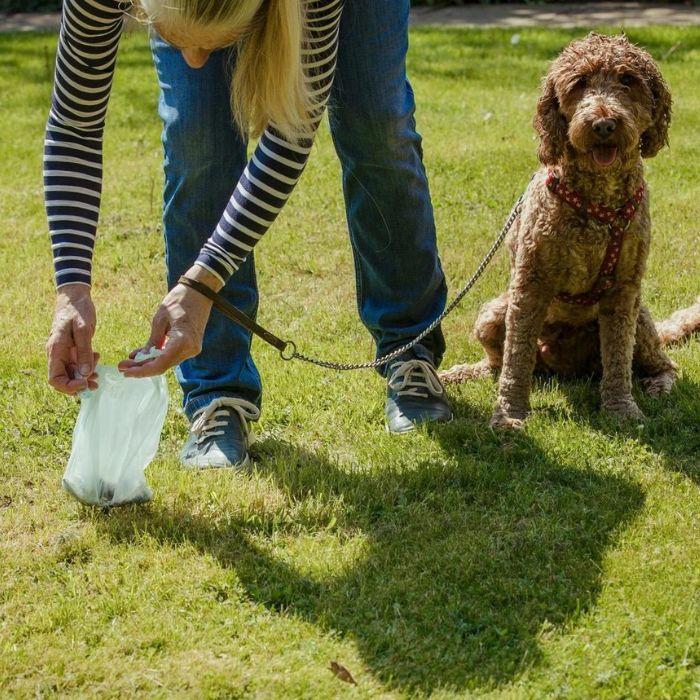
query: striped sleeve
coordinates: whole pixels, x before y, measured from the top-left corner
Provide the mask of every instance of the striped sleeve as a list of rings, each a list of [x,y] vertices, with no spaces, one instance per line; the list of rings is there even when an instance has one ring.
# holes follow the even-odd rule
[[[273,223],[291,194],[303,171],[311,151],[314,137],[320,123],[330,94],[336,65],[339,29],[344,0],[306,0],[305,7],[307,26],[307,44],[303,50],[307,78],[319,103],[310,125],[309,132],[298,144],[285,139],[271,123],[263,134],[215,230],[201,251],[196,263],[213,273],[224,283],[238,268]]]
[[[102,139],[105,117],[124,17],[124,5],[110,0],[64,0],[61,26],[56,59],[53,95],[46,131],[44,151],[44,179],[45,201],[52,246],[56,286],[74,283],[90,284],[93,250],[99,214],[102,177]]]

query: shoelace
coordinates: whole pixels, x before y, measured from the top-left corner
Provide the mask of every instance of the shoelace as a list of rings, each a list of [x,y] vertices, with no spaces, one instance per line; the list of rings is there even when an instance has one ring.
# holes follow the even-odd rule
[[[213,400],[205,407],[195,412],[190,431],[197,436],[196,443],[201,444],[205,439],[226,433],[223,429],[228,423],[229,413],[227,409],[232,408],[236,412],[240,419],[247,440],[249,435],[248,421],[256,421],[260,416],[260,410],[253,404],[243,399],[232,397],[222,397]]]
[[[426,398],[430,395],[440,396],[444,393],[444,389],[432,364],[424,360],[412,359],[391,365],[391,374],[388,380],[389,387],[400,395],[407,395]]]

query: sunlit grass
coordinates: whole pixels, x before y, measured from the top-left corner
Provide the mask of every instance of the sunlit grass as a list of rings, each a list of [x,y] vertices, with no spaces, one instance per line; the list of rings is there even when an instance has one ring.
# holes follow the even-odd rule
[[[641,429],[620,430],[600,417],[594,383],[539,383],[534,394],[535,413],[525,434],[501,439],[486,427],[496,388],[489,380],[450,390],[457,416],[451,425],[399,439],[384,434],[382,380],[374,374],[342,375],[281,362],[269,348],[254,346],[266,386],[253,475],[182,472],[176,456],[186,433],[175,382],[159,457],[148,472],[156,497],[151,505],[102,513],[81,508],[58,488],[78,406],[46,387],[43,345],[51,319],[53,291],[40,179],[43,124],[47,110],[55,35],[0,36],[1,189],[0,286],[0,415],[2,459],[0,497],[0,694],[22,697],[55,695],[237,697],[438,696],[687,698],[700,693],[699,600],[700,342],[672,350],[684,376],[671,396],[656,402],[639,396],[650,421]],[[413,32],[410,66],[437,218],[443,262],[453,289],[474,269],[536,164],[530,124],[541,74],[560,48],[580,31],[522,30],[516,46],[504,30],[421,30]],[[150,317],[165,288],[160,218],[161,156],[155,80],[145,39],[139,33],[125,39],[107,127],[105,196],[95,272],[99,326],[95,344],[109,363],[147,337]],[[352,265],[336,158],[325,130],[297,193],[258,252],[262,322],[308,351],[344,360],[367,360],[373,348],[356,315]],[[648,165],[655,231],[644,297],[658,317],[694,299],[699,287],[700,33],[697,29],[644,29],[631,34],[658,57],[676,98],[671,148]],[[507,264],[502,254],[446,326],[448,362],[480,357],[469,331],[479,305],[506,285]],[[330,659],[348,666],[360,685],[344,685],[327,669]]]

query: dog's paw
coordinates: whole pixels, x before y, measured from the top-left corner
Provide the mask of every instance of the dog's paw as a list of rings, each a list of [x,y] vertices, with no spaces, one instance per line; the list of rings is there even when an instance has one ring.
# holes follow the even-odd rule
[[[489,366],[487,360],[483,360],[473,364],[465,364],[455,365],[448,370],[440,371],[438,375],[442,382],[448,384],[456,384],[465,382],[471,380],[494,376],[496,371]]]
[[[634,400],[630,399],[626,399],[606,402],[602,405],[606,414],[615,419],[621,422],[634,421],[645,421],[645,416],[639,408]]]
[[[658,375],[646,378],[642,380],[642,385],[646,394],[652,397],[657,397],[661,395],[670,393],[677,377],[676,372],[669,370]]]
[[[525,420],[528,412],[524,410],[520,411],[506,408],[498,406],[493,414],[490,423],[491,428],[495,430],[520,430],[524,428],[525,424]]]

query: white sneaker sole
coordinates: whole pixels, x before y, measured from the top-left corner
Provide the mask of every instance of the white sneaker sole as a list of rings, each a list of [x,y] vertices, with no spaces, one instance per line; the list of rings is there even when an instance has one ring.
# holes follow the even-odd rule
[[[224,464],[218,463],[213,463],[205,458],[185,461],[181,459],[180,463],[183,469],[191,471],[202,470],[212,470],[217,469],[237,471],[245,471],[250,467],[251,461],[250,456],[246,454],[245,459],[241,462],[236,464],[228,463]]]

